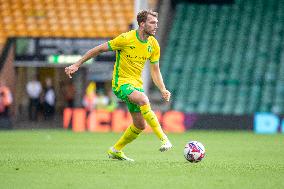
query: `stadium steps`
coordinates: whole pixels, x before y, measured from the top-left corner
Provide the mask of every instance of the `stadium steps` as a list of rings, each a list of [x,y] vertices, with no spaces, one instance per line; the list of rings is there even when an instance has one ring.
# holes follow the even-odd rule
[[[48,0],[16,0],[10,1],[4,0],[0,0],[0,44],[4,34],[8,37],[13,37],[17,36],[22,37],[113,37],[123,32],[128,31],[129,27],[133,20],[134,16],[134,3],[130,0],[114,0],[110,1],[106,0],[96,0],[92,1],[88,0],[79,0],[81,1],[69,0],[67,4],[65,0],[56,0],[52,1]]]
[[[265,1],[241,0],[232,5],[225,6],[179,3],[176,7],[175,21],[172,27],[169,37],[169,41],[162,59],[163,64],[161,69],[167,84],[173,95],[173,99],[172,108],[180,111],[200,113],[212,113],[235,114],[239,115],[261,111],[272,111],[278,113],[284,113],[284,101],[282,99],[284,92],[284,79],[283,75],[284,67],[283,55],[284,21],[284,3],[280,0]]]

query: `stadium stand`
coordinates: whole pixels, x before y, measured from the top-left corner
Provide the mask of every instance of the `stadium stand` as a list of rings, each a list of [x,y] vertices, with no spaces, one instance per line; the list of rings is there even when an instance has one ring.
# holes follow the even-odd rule
[[[69,1],[61,0],[0,0],[0,45],[4,42],[6,37],[24,36],[25,37],[113,37],[123,32],[127,31],[134,18],[133,13],[133,0],[67,0]]]
[[[148,6],[150,10],[152,10],[156,11],[158,3],[158,0],[148,0]]]
[[[1,53],[3,48],[3,44],[0,44],[0,53]]]
[[[168,75],[164,79],[173,95],[172,106],[173,109],[186,112],[224,114],[234,114],[238,115],[260,111],[264,112],[269,111],[277,113],[284,113],[284,48],[283,44],[284,40],[284,2],[280,0],[263,1],[245,0],[239,0],[233,5],[205,5],[191,4],[183,2],[177,4],[175,12],[176,12],[173,25],[168,38],[167,46],[162,58],[162,71],[163,75]]]
[[[3,27],[2,20],[0,20],[0,54],[1,54],[4,43],[5,43],[6,37],[4,33]]]

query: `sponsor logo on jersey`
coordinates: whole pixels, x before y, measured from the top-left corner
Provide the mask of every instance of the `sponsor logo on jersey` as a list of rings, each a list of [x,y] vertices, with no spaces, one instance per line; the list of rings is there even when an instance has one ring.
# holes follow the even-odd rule
[[[139,56],[135,55],[137,56],[133,55],[135,56],[127,55],[126,56],[127,58],[134,59],[143,60],[147,60],[147,57],[143,56]]]

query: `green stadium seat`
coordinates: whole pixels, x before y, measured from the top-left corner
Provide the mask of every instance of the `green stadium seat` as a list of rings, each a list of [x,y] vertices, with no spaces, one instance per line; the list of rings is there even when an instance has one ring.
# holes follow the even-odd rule
[[[248,1],[237,1],[234,5],[228,6],[204,5],[180,3],[176,6],[176,14],[173,24],[163,56],[162,73],[167,76],[164,80],[173,92],[173,108],[181,111],[199,113],[214,113],[235,114],[239,115],[246,114],[251,114],[257,111],[271,111],[279,113],[284,113],[284,63],[284,32],[280,32],[284,29],[284,4],[280,0],[262,1],[246,0]]]

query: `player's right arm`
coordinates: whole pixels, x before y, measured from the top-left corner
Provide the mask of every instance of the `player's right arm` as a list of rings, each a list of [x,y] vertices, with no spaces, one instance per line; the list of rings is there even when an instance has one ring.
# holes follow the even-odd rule
[[[126,40],[127,33],[122,33],[122,34],[118,36],[114,39],[100,45],[88,51],[79,61],[72,65],[65,68],[65,73],[70,77],[68,78],[72,78],[71,74],[75,73],[83,63],[92,58],[98,55],[103,52],[110,51],[114,51],[123,49],[123,48],[127,43],[127,38]]]
[[[72,78],[71,74],[75,73],[83,63],[94,57],[95,57],[101,53],[108,51],[109,51],[108,42],[104,43],[91,49],[86,53],[83,56],[79,61],[73,64],[72,65],[65,68],[65,73],[70,77],[68,78]]]

